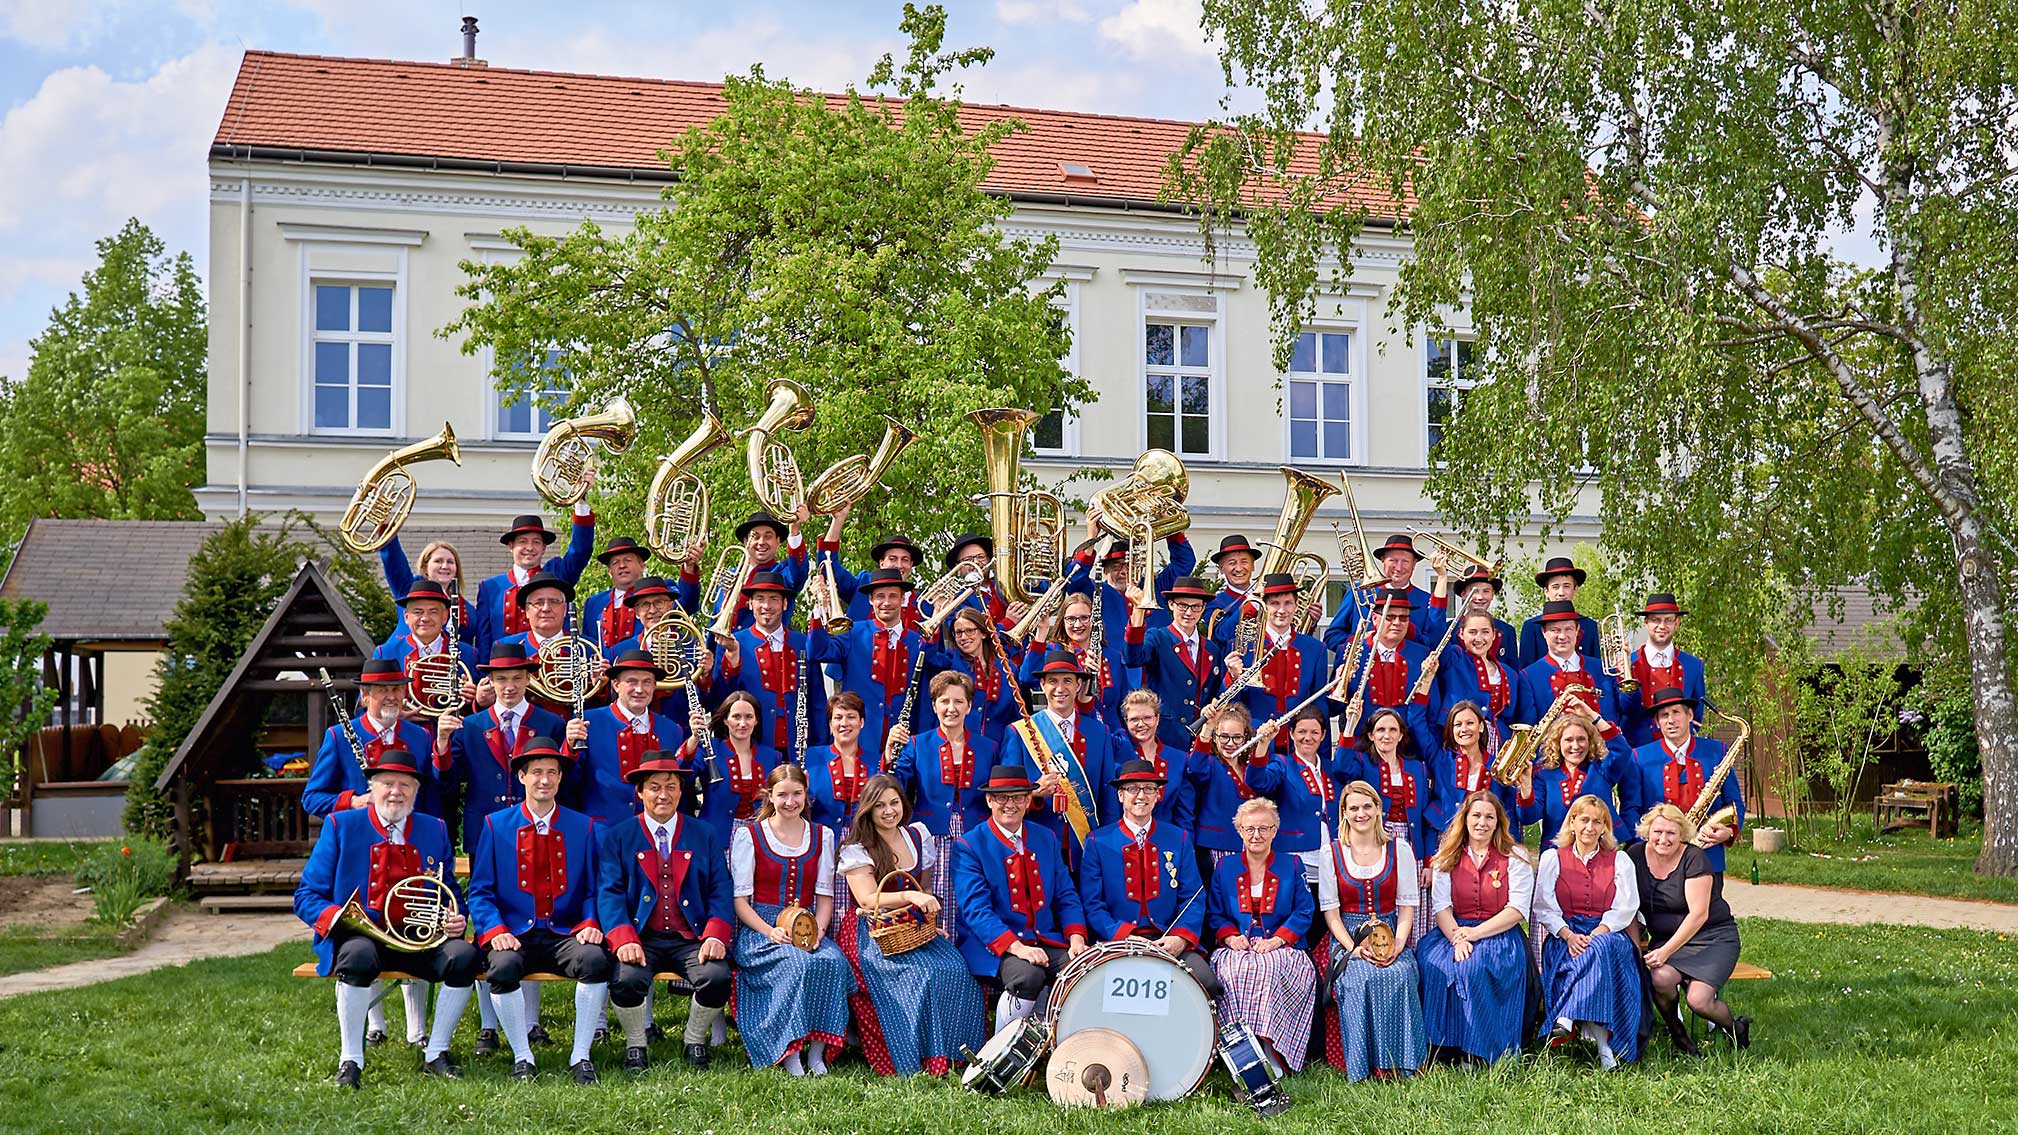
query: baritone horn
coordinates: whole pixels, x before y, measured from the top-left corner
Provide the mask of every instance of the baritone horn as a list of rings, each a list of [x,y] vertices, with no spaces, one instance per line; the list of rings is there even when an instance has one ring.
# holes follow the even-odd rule
[[[347,549],[360,554],[375,552],[393,539],[409,514],[417,494],[417,483],[405,466],[439,458],[460,465],[459,446],[451,425],[447,421],[436,436],[393,451],[376,462],[360,482],[341,519],[339,537]]]
[[[885,430],[873,454],[854,454],[840,460],[821,473],[805,486],[806,505],[813,514],[831,516],[862,499],[887,471],[898,457],[916,438],[916,433],[892,417],[884,415]]]
[[[1019,492],[1017,487],[1021,453],[1027,431],[1043,414],[1016,408],[988,408],[967,414],[982,436],[991,535],[995,548],[992,572],[995,584],[1008,603],[1032,603],[1042,591],[1039,582],[1052,583],[1063,576],[1065,520],[1062,502],[1052,493],[1041,491]]]
[[[1100,529],[1104,537],[1094,559],[1097,565],[1115,540],[1131,540],[1127,577],[1141,588],[1143,606],[1157,609],[1154,581],[1155,564],[1154,543],[1186,530],[1191,520],[1183,506],[1189,490],[1188,473],[1177,455],[1162,449],[1149,449],[1137,459],[1128,475],[1120,482],[1092,495],[1088,509],[1098,511]]]
[[[610,454],[623,453],[635,438],[637,426],[635,411],[624,397],[618,396],[593,415],[556,421],[543,438],[533,457],[532,482],[543,498],[557,508],[568,508],[585,497],[589,487],[588,473],[594,468],[594,455],[589,443],[591,439],[602,441]]]
[[[662,455],[648,491],[646,542],[658,556],[673,563],[683,563],[706,537],[710,519],[710,495],[708,487],[691,469],[704,456],[731,441],[730,435],[717,416],[703,408],[701,422],[670,454]]]
[[[734,436],[746,439],[746,461],[754,495],[764,508],[782,517],[792,516],[805,495],[804,482],[796,460],[788,446],[772,438],[773,434],[783,429],[804,430],[814,421],[814,408],[809,393],[798,383],[786,378],[773,378],[766,385],[768,404],[755,422]]]

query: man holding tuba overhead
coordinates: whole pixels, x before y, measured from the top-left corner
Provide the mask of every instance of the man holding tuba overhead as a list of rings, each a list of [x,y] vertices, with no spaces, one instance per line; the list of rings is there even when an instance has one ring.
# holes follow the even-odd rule
[[[335,975],[340,1043],[339,1086],[360,1086],[366,1022],[373,982],[388,968],[442,986],[423,1056],[423,1072],[455,1079],[461,1072],[447,1057],[449,1041],[469,1000],[480,963],[477,949],[462,937],[467,925],[453,877],[453,852],[442,820],[413,811],[421,781],[418,755],[403,748],[381,749],[368,772],[370,805],[330,814],[303,870],[293,903],[298,917],[312,928],[319,975]]]
[[[571,586],[578,581],[592,553],[595,536],[595,520],[585,498],[574,503],[572,532],[565,555],[548,559],[542,569],[541,559],[557,537],[536,514],[520,515],[500,538],[512,561],[506,572],[487,578],[479,584],[476,610],[477,626],[474,644],[478,657],[489,657],[493,643],[508,636],[525,633],[530,627],[520,589],[543,570],[566,581]],[[593,468],[585,475],[592,485],[595,476]]]

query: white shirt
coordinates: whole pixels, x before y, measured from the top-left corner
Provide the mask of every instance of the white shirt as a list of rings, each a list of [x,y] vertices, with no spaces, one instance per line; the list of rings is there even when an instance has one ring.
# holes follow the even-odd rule
[[[532,814],[532,821],[537,833],[543,835],[548,834],[551,823],[557,809],[551,807],[545,814]],[[531,806],[529,802],[526,806],[527,811],[531,814]]]
[[[1573,654],[1566,659],[1550,655],[1551,659],[1555,662],[1559,670],[1566,672],[1581,672],[1581,656]]]
[[[746,824],[735,827],[730,852],[730,861],[735,897],[747,898],[753,895],[756,859],[752,826]],[[819,826],[824,836],[816,874],[814,890],[816,895],[830,897],[834,895],[835,853],[835,839],[831,829]],[[816,825],[805,823],[797,843],[788,844],[776,834],[775,818],[762,821],[767,843],[779,857],[789,858],[804,854],[811,842]]]
[[[1132,841],[1138,842],[1146,836],[1153,824],[1153,818],[1151,824],[1138,826],[1130,819],[1124,815],[1121,820],[1124,829],[1129,835]]]
[[[621,721],[625,722],[625,728],[634,733],[641,734],[648,734],[651,730],[650,711],[642,712],[633,717],[619,704],[613,702],[610,707],[614,715]]]
[[[1651,668],[1664,669],[1673,665],[1675,650],[1674,644],[1670,642],[1669,646],[1664,650],[1657,651],[1655,647],[1650,643],[1644,647],[1645,658]]]
[[[644,817],[645,825],[650,831],[655,847],[662,845],[670,848],[677,843],[681,815],[676,812],[672,818],[662,824],[652,820],[648,815]]]
[[[1269,639],[1277,649],[1285,649],[1290,647],[1295,634],[1294,627],[1279,631],[1269,628]]]
[[[1535,885],[1535,868],[1518,852],[1508,855],[1509,874],[1508,887],[1509,898],[1508,905],[1518,910],[1525,919],[1532,908]],[[1431,917],[1453,906],[1450,875],[1437,869],[1432,875]],[[1468,846],[1465,853],[1470,854]]]
[[[526,712],[526,703],[522,701],[516,705],[507,707],[500,700],[495,712],[501,728],[509,732],[520,725]]]
[[[901,620],[893,627],[884,627],[879,624],[876,629],[886,637],[889,648],[894,650],[900,646],[904,628]]]
[[[1635,865],[1622,849],[1606,853],[1600,846],[1588,857],[1579,855],[1579,859],[1588,864],[1599,854],[1614,855],[1614,895],[1611,905],[1599,921],[1608,932],[1621,932],[1636,919],[1639,906]],[[1560,859],[1563,849],[1551,847],[1544,851],[1537,871],[1533,907],[1533,920],[1544,934],[1555,935],[1567,925],[1555,890],[1561,873]]]
[[[399,719],[395,716],[387,722],[382,723],[374,716],[368,715],[365,720],[370,724],[376,736],[380,741],[390,743],[396,738]]]
[[[1065,742],[1069,746],[1073,742],[1074,734],[1074,722],[1076,718],[1076,714],[1070,717],[1061,716],[1047,707],[1042,712],[1056,724]]]
[[[1373,655],[1379,662],[1390,663],[1394,661],[1399,648],[1383,646],[1376,641],[1373,645]]]
[[[439,652],[443,649],[442,637],[438,636],[432,642],[423,644],[416,641],[413,642],[413,653],[419,657],[430,657]]]
[[[406,828],[411,815],[396,822],[389,821],[382,810],[376,810],[378,806],[374,805],[378,820],[385,830],[387,842],[394,844],[403,844],[407,842],[405,836]]]
[[[1001,835],[1008,839],[1014,851],[1020,854],[1024,849],[1024,843],[1021,825],[1012,830],[996,826]]]
[[[1391,840],[1396,860],[1396,904],[1398,909],[1402,907],[1416,908],[1420,903],[1419,867],[1410,843],[1404,839]],[[1340,883],[1328,843],[1322,851],[1322,866],[1317,876],[1318,906],[1320,911],[1341,908]],[[1358,863],[1348,848],[1345,858],[1347,873],[1356,880],[1372,879],[1380,874],[1384,859],[1376,859],[1371,865]]]
[[[783,650],[785,642],[785,629],[782,624],[773,631],[763,631],[759,628],[759,632],[763,637],[765,646],[774,652]]]
[[[514,564],[508,567],[508,576],[514,586],[523,586],[531,577],[534,571],[521,568]]]

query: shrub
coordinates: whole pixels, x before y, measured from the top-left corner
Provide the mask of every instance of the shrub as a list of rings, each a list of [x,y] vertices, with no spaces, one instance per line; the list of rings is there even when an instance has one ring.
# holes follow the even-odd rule
[[[165,841],[137,835],[123,840],[105,842],[97,846],[78,868],[75,877],[77,884],[91,888],[94,907],[93,921],[109,925],[123,924],[144,900],[168,893],[174,879],[176,866],[173,852]]]

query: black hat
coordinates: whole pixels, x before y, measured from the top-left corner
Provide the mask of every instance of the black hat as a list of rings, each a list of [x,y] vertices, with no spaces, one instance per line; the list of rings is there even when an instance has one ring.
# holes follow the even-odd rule
[[[1670,705],[1680,704],[1688,706],[1693,714],[1697,711],[1697,699],[1688,696],[1683,690],[1676,688],[1667,688],[1656,691],[1644,710],[1649,717],[1659,714],[1660,710]]]
[[[866,573],[858,589],[863,595],[869,595],[878,587],[896,586],[905,592],[914,591],[915,585],[898,569],[875,568]]]
[[[418,757],[403,746],[395,747],[389,746],[381,749],[365,771],[367,780],[382,773],[395,772],[404,773],[418,779],[420,775]]]
[[[625,606],[634,607],[643,598],[659,596],[674,598],[674,593],[664,578],[657,576],[646,576],[640,578],[630,591],[626,593],[624,600]]]
[[[755,511],[743,522],[736,527],[735,532],[736,539],[740,542],[746,540],[751,530],[760,526],[772,528],[781,544],[788,538],[789,530],[787,524],[768,511],[760,509]]]
[[[431,600],[442,603],[446,607],[449,603],[449,597],[445,588],[440,582],[429,579],[416,579],[410,586],[408,592],[397,601],[403,606],[416,600]]]
[[[1413,608],[1411,592],[1406,589],[1383,589],[1373,601],[1371,607],[1376,615],[1389,613],[1402,614],[1412,612]]]
[[[1115,561],[1125,559],[1128,553],[1130,545],[1129,540],[1115,540],[1107,552],[1101,559],[1102,566]]]
[[[1055,648],[1050,650],[1044,655],[1042,663],[1034,678],[1040,683],[1043,678],[1056,674],[1068,674],[1084,680],[1093,676],[1081,666],[1076,654],[1069,649]]]
[[[1384,544],[1374,550],[1374,555],[1378,558],[1391,551],[1406,551],[1418,561],[1424,558],[1416,548],[1411,537],[1405,534],[1395,534],[1390,536]]]
[[[925,558],[923,550],[903,535],[897,533],[870,547],[870,558],[872,562],[879,562],[888,551],[900,549],[910,552],[914,564],[921,563]]]
[[[575,759],[575,753],[562,747],[554,739],[543,737],[535,737],[527,742],[524,750],[512,756],[510,762],[511,771],[515,774],[522,770],[525,764],[536,758],[553,758],[560,761],[564,773],[571,767]]]
[[[1287,573],[1270,573],[1263,576],[1262,584],[1262,594],[1264,598],[1285,594],[1299,594],[1301,589],[1294,575]]]
[[[1117,789],[1129,784],[1152,783],[1160,786],[1167,783],[1167,778],[1156,771],[1155,764],[1151,761],[1137,758],[1128,760],[1122,763],[1116,774],[1109,782],[1109,786]]]
[[[605,675],[613,683],[620,672],[628,670],[640,670],[649,671],[656,678],[664,678],[666,672],[659,666],[648,651],[641,649],[630,649],[622,652],[606,666]]]
[[[550,588],[561,591],[568,602],[572,603],[575,593],[574,585],[561,577],[546,571],[542,571],[534,574],[523,584],[517,588],[515,599],[516,606],[521,609],[525,608],[530,596],[537,591]]]
[[[1455,587],[1458,592],[1462,592],[1474,585],[1482,583],[1491,585],[1496,596],[1504,591],[1504,580],[1492,574],[1490,568],[1475,564],[1457,581]]]
[[[1551,600],[1544,603],[1542,611],[1537,617],[1540,622],[1574,621],[1582,618],[1571,600]]]
[[[972,533],[965,533],[955,538],[943,558],[943,565],[950,570],[958,561],[960,551],[966,546],[977,545],[981,547],[987,557],[993,559],[995,546],[993,539],[987,535]]]
[[[1536,584],[1545,586],[1551,578],[1560,575],[1569,575],[1580,587],[1587,579],[1586,571],[1575,566],[1569,557],[1558,556],[1548,559],[1541,570],[1535,576]]]
[[[520,535],[531,533],[541,535],[545,544],[552,544],[557,537],[555,533],[546,527],[542,518],[534,513],[515,517],[510,528],[500,538],[500,544],[509,545]]]
[[[751,574],[743,587],[744,593],[771,592],[787,595],[792,594],[792,587],[782,574],[774,571],[756,571]]]
[[[635,787],[652,775],[660,773],[674,773],[681,777],[683,785],[698,773],[699,769],[681,760],[677,750],[653,750],[642,753],[635,767],[625,773],[625,779]]]
[[[1262,555],[1262,550],[1251,544],[1245,536],[1236,534],[1224,537],[1220,543],[1218,550],[1209,557],[1214,564],[1218,564],[1225,556],[1236,553],[1246,553],[1257,558]]]
[[[1651,593],[1645,604],[1637,613],[1643,616],[1654,614],[1673,614],[1679,616],[1689,613],[1679,605],[1674,595],[1670,593]]]
[[[409,680],[400,661],[389,659],[367,659],[357,680],[359,685],[403,685]]]
[[[626,536],[619,536],[612,539],[606,548],[596,557],[598,561],[607,566],[614,557],[621,554],[633,554],[639,556],[641,560],[649,560],[651,553],[649,548],[640,544],[633,538]]]
[[[988,780],[978,788],[985,795],[1028,793],[1035,791],[1035,784],[1030,780],[1026,769],[1020,765],[997,764],[991,768]]]
[[[477,669],[486,671],[505,670],[528,670],[535,669],[539,663],[527,656],[524,643],[500,641],[493,644],[490,659],[477,664]]]
[[[1212,596],[1212,591],[1205,581],[1197,577],[1180,577],[1163,590],[1162,597],[1165,601],[1176,599],[1188,599],[1209,600]]]

